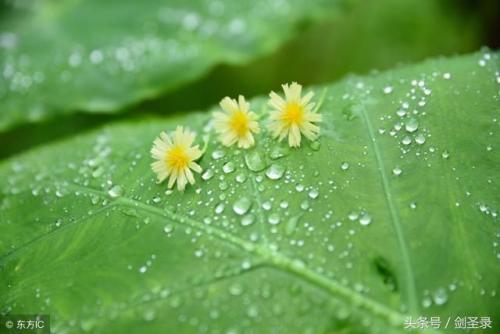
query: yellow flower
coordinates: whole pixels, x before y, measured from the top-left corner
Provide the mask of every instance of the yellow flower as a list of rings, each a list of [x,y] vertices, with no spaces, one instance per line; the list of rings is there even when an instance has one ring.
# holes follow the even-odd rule
[[[320,130],[318,126],[312,123],[322,122],[322,116],[312,110],[315,104],[310,102],[314,94],[313,92],[310,92],[303,97],[301,97],[302,86],[294,82],[290,85],[286,84],[282,85],[285,95],[285,99],[273,92],[270,93],[270,98],[268,104],[274,109],[270,114],[270,121],[269,128],[274,138],[279,138],[279,142],[284,139],[288,134],[288,142],[290,147],[299,147],[301,142],[301,133],[310,140],[315,140],[318,136]]]
[[[221,100],[220,107],[226,112],[216,112],[213,114],[214,120],[214,127],[219,136],[220,140],[224,146],[230,146],[236,143],[239,148],[247,149],[255,144],[255,141],[252,133],[257,133],[261,130],[256,120],[257,115],[249,110],[251,105],[245,101],[244,97],[240,95],[237,101],[228,97]]]
[[[159,137],[155,139],[151,152],[152,157],[157,160],[151,164],[152,169],[157,175],[158,182],[162,182],[169,176],[168,188],[172,188],[177,181],[177,189],[183,192],[187,183],[194,184],[195,182],[192,170],[198,173],[202,173],[202,169],[195,161],[203,155],[198,145],[192,146],[195,138],[195,134],[186,129],[185,131],[182,126],[178,126],[172,136],[172,138],[163,131]]]

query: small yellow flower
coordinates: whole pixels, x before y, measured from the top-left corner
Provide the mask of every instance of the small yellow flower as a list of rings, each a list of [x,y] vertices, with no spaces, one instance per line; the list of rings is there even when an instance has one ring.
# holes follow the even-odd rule
[[[195,182],[192,170],[198,173],[202,173],[202,169],[195,161],[203,155],[198,145],[192,146],[195,138],[195,134],[186,129],[185,131],[182,126],[178,126],[172,136],[172,138],[163,131],[159,137],[155,139],[151,152],[152,157],[157,160],[151,164],[152,169],[157,175],[158,182],[162,182],[169,176],[168,188],[172,188],[177,181],[177,189],[183,192],[187,183],[194,184]]]
[[[255,144],[255,141],[252,133],[257,133],[261,130],[256,120],[257,116],[256,114],[250,111],[250,104],[246,102],[244,97],[240,95],[237,101],[228,97],[221,100],[220,105],[225,112],[216,112],[213,114],[214,118],[214,127],[219,136],[220,140],[224,146],[231,146],[236,143],[239,148],[247,149]]]
[[[301,133],[310,140],[315,140],[318,136],[320,130],[318,126],[312,123],[322,122],[322,116],[312,110],[315,104],[310,102],[314,94],[313,92],[310,92],[303,97],[301,97],[302,86],[293,81],[291,85],[286,84],[282,85],[285,95],[285,99],[273,92],[270,93],[270,98],[268,104],[274,109],[270,114],[270,121],[269,128],[272,132],[272,136],[282,141],[288,134],[288,142],[290,147],[299,147],[301,142]]]

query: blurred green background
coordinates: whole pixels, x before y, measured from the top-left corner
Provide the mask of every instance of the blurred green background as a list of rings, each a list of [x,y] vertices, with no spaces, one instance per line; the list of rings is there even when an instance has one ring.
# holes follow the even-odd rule
[[[119,119],[204,109],[218,102],[223,96],[243,94],[249,97],[265,94],[282,83],[294,80],[306,85],[335,81],[349,74],[365,74],[371,71],[382,70],[401,64],[419,61],[428,57],[445,56],[470,52],[482,47],[497,48],[499,43],[500,2],[495,0],[379,0],[375,1],[343,0],[336,3],[336,10],[326,13],[320,18],[303,18],[295,25],[293,36],[274,51],[237,64],[219,63],[202,76],[147,99],[142,99],[126,107],[119,113],[87,114],[83,110],[34,123],[21,124],[0,133],[0,158],[4,158],[33,147],[71,135]],[[3,0],[0,6],[0,30],[16,29],[18,16],[25,16],[19,1]]]

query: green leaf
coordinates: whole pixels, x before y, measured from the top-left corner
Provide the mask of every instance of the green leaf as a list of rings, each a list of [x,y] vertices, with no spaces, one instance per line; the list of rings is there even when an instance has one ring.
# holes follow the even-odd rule
[[[499,267],[498,230],[500,142],[499,55],[488,51],[447,60],[435,60],[369,77],[354,77],[333,85],[315,88],[317,102],[324,98],[320,111],[324,116],[320,140],[293,150],[270,139],[264,130],[257,138],[257,146],[249,151],[222,148],[212,139],[200,163],[207,173],[184,193],[166,192],[166,184],[156,184],[148,151],[159,132],[183,124],[197,130],[199,143],[208,130],[209,114],[191,114],[184,117],[120,123],[13,158],[0,166],[0,309],[5,313],[50,313],[54,332],[151,333],[165,332],[332,333],[406,333],[402,326],[406,315],[441,317],[443,325],[449,317],[452,325],[457,316],[490,316],[494,325],[500,321],[498,291]],[[264,97],[252,101],[253,111],[267,113]]]
[[[0,139],[12,142],[9,146],[0,148],[0,156],[17,152],[22,148],[45,141],[55,133],[45,122],[41,130],[38,121],[50,119],[57,124],[62,119],[71,134],[83,120],[70,118],[76,111],[91,112],[102,117],[102,112],[113,113],[129,109],[129,105],[151,98],[156,102],[132,108],[142,113],[146,108],[158,113],[200,109],[214,103],[215,97],[235,91],[249,95],[259,95],[285,80],[296,80],[306,83],[330,82],[350,72],[362,73],[374,69],[384,69],[400,62],[415,62],[431,56],[469,52],[486,43],[481,37],[477,17],[468,10],[466,15],[458,11],[460,7],[455,3],[444,5],[433,0],[380,0],[375,3],[362,0],[339,0],[289,1],[276,11],[258,12],[263,6],[280,6],[280,1],[221,1],[217,2],[179,1],[165,5],[161,1],[136,2],[86,0],[82,1],[34,2],[30,11],[4,9],[4,17],[0,18],[0,69],[3,77],[0,83],[0,131],[35,121],[31,128],[20,130],[28,132],[29,136],[18,133]],[[237,27],[242,21],[246,27],[241,34],[235,34],[223,27]],[[218,66],[206,77],[205,72],[220,63],[243,64],[247,66]],[[99,59],[99,50],[103,55],[102,63],[92,64],[91,54],[95,50],[94,59]],[[203,76],[203,80],[191,86],[186,83]],[[213,36],[207,37],[207,29],[218,28]],[[157,95],[169,93],[157,102]],[[45,134],[33,139],[33,132]],[[321,10],[321,19],[313,16]],[[192,31],[181,28],[195,26]],[[304,22],[310,16],[311,25]],[[186,55],[190,50],[199,52]],[[172,55],[176,50],[184,53]]]
[[[0,54],[0,65],[4,79],[0,83],[0,130],[21,122],[34,121],[78,110],[94,112],[111,111],[176,87],[199,76],[218,63],[243,63],[260,55],[269,53],[289,38],[298,23],[336,7],[337,1],[315,0],[293,0],[289,2],[249,1],[170,1],[166,4],[160,0],[140,1],[67,1],[34,1],[27,5],[18,5],[6,10],[0,26],[3,50]]]

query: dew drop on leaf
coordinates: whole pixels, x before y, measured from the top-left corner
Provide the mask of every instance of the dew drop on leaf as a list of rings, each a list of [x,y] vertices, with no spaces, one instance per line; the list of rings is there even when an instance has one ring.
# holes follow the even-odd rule
[[[402,169],[399,167],[394,167],[392,171],[393,175],[398,176],[400,176],[402,173]]]
[[[320,149],[321,145],[319,140],[318,140],[311,142],[310,147],[312,150],[317,151]]]
[[[405,127],[406,131],[412,133],[418,130],[418,125],[419,127],[418,121],[414,118],[410,118],[407,122],[406,120]]]
[[[233,210],[236,214],[241,215],[245,215],[251,207],[252,203],[250,199],[246,197],[242,197],[236,201],[233,205]]]
[[[236,181],[239,183],[244,183],[247,179],[247,175],[244,173],[238,173],[236,177]]]
[[[433,296],[433,300],[436,305],[442,305],[446,303],[448,299],[448,296],[446,291],[444,288],[440,288],[434,292]]]
[[[283,175],[285,171],[285,169],[282,165],[276,164],[272,164],[266,171],[266,175],[269,179],[273,180],[277,180],[281,178]]]
[[[251,214],[249,214],[245,216],[241,219],[241,222],[240,222],[242,226],[248,226],[254,223],[255,217]]]
[[[421,134],[418,134],[415,138],[415,142],[420,145],[424,144],[426,140],[425,136],[424,135],[420,133]]]
[[[207,181],[211,179],[214,175],[214,173],[212,169],[209,168],[205,170],[201,177],[202,177],[203,180]]]
[[[274,213],[269,215],[268,220],[269,224],[274,225],[276,225],[280,223],[280,215],[276,213]]]
[[[245,155],[245,162],[247,167],[252,171],[257,172],[261,171],[266,168],[266,163],[265,159],[259,151],[255,150],[250,152]]]
[[[173,232],[174,228],[175,227],[171,224],[169,224],[165,226],[163,230],[164,232],[168,234],[172,232]]]
[[[212,152],[212,155],[211,155],[214,160],[217,160],[224,157],[225,156],[225,152],[221,150],[216,150]]]
[[[108,194],[110,197],[114,198],[118,197],[122,195],[122,188],[118,185],[114,185],[113,187],[109,189]]]
[[[360,217],[359,222],[360,224],[364,226],[369,225],[372,221],[372,219],[370,215],[366,213],[365,213]]]
[[[312,199],[316,199],[319,195],[319,193],[317,189],[311,189],[308,194],[308,196]]]
[[[227,174],[230,173],[231,173],[235,170],[235,166],[233,162],[228,162],[223,165],[223,172]]]

